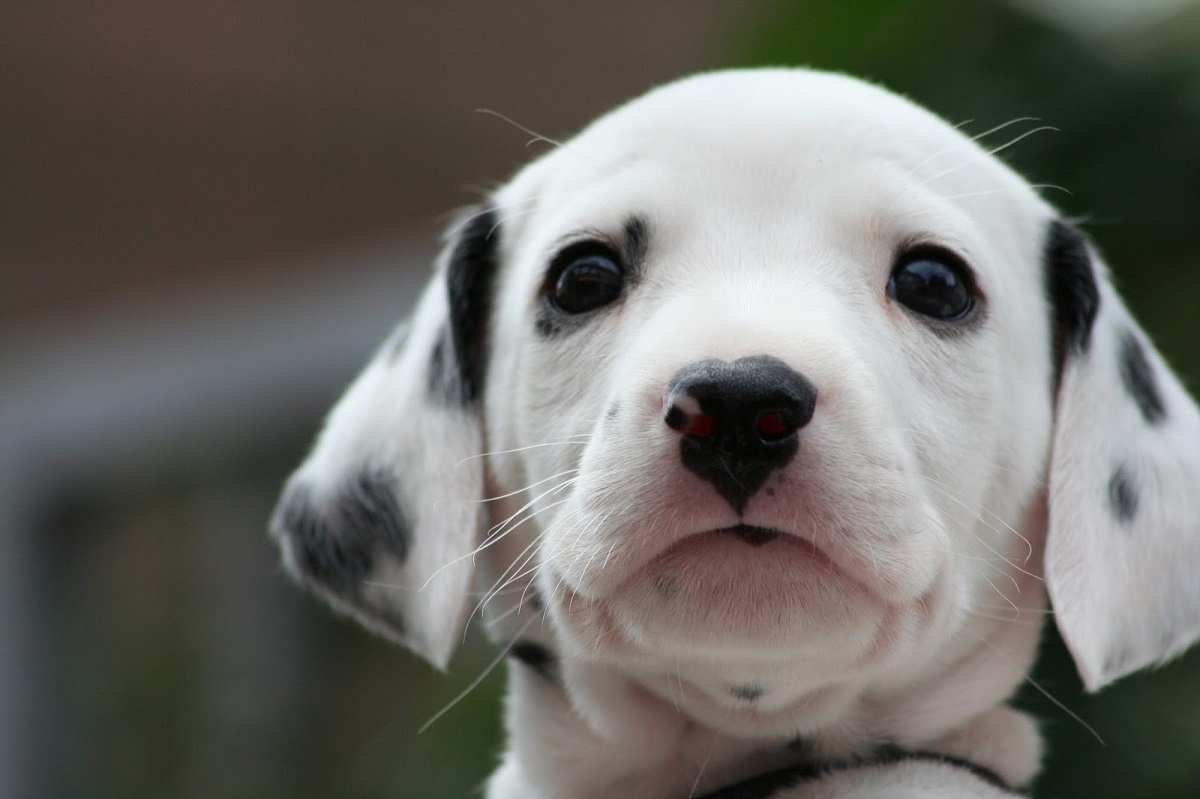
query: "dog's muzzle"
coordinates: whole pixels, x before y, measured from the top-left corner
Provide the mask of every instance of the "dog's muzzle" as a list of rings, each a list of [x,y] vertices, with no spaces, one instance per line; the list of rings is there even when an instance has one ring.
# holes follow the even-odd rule
[[[680,458],[685,467],[714,486],[740,516],[749,498],[755,494],[771,473],[788,465],[799,450],[799,430],[812,420],[818,391],[810,381],[778,358],[762,355],[741,358],[732,362],[711,359],[692,363],[679,370],[670,382],[665,404],[664,422],[681,435]]]

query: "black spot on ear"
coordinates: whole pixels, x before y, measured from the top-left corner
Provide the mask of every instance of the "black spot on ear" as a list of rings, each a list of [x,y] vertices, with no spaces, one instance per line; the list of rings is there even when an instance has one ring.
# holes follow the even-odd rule
[[[1056,388],[1061,376],[1063,365],[1068,355],[1085,353],[1089,347],[1092,328],[1099,309],[1100,299],[1095,273],[1085,238],[1078,230],[1060,220],[1051,222],[1044,249],[1045,288],[1052,312],[1052,349]]]
[[[1130,522],[1137,514],[1139,502],[1139,495],[1137,487],[1125,465],[1120,465],[1113,471],[1108,484],[1108,496],[1110,508],[1114,516],[1119,522],[1126,523]]]
[[[753,683],[731,685],[729,691],[732,696],[739,700],[749,702],[754,702],[761,698],[765,693],[765,689],[761,685]]]
[[[388,479],[379,474],[365,473],[350,483],[329,502],[315,502],[304,486],[294,486],[285,493],[271,525],[275,534],[290,539],[295,556],[294,565],[302,579],[311,581],[337,595],[350,599],[358,599],[364,581],[371,575],[378,553],[382,552],[401,562],[407,557],[409,534]]]
[[[556,661],[554,654],[544,646],[533,641],[521,639],[514,642],[509,649],[509,654],[516,660],[528,667],[547,680],[553,680]]]
[[[493,209],[484,209],[471,218],[464,227],[451,252],[446,278],[449,307],[449,329],[458,375],[455,400],[464,407],[474,403],[479,397],[486,368],[487,341],[496,273],[498,268],[499,229],[497,215]]]
[[[1120,360],[1120,372],[1123,385],[1138,406],[1146,422],[1153,425],[1162,421],[1166,413],[1165,406],[1158,385],[1154,371],[1148,359],[1143,345],[1132,331],[1127,330],[1122,334]]]

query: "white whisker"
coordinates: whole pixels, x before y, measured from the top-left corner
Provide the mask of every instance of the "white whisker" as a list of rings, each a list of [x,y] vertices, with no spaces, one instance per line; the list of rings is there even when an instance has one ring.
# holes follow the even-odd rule
[[[454,707],[479,686],[504,658],[511,649],[506,645],[475,679],[446,705],[437,712],[418,729],[417,734],[423,734],[430,726]],[[525,633],[532,624],[533,618],[521,628],[516,637]]]

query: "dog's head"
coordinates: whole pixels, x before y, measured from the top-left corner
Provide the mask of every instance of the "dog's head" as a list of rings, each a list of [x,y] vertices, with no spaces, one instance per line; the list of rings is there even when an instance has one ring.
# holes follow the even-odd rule
[[[586,681],[571,676],[598,663],[618,670],[704,721],[744,729],[817,727],[864,701],[943,682],[975,709],[1003,699],[1030,665],[1045,582],[1057,622],[1089,689],[1181,652],[1200,631],[1200,413],[1125,310],[1092,247],[1020,178],[962,133],[900,98],[848,78],[798,69],[707,74],[659,89],[613,112],[525,169],[457,226],[410,323],[387,342],[331,414],[310,457],[291,479],[272,526],[291,574],[367,624],[444,665],[476,596],[484,599],[502,638],[520,635],[531,604],[580,706],[588,706]]]

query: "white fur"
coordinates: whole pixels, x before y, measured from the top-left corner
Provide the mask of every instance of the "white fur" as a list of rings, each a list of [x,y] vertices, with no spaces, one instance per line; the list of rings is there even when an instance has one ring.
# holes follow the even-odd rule
[[[468,410],[442,407],[427,396],[429,352],[447,314],[441,265],[396,361],[383,352],[342,400],[294,482],[323,497],[365,462],[389,467],[414,531],[412,555],[378,565],[366,590],[400,610],[408,623],[401,639],[440,665],[448,658],[471,600],[465,586],[473,563],[490,632],[498,643],[537,640],[558,654],[556,680],[517,665],[510,671],[509,750],[489,786],[489,797],[687,797],[786,765],[799,757],[785,742],[802,736],[812,755],[831,761],[858,756],[879,742],[963,758],[1022,786],[1037,770],[1041,744],[1032,722],[1003,705],[1032,665],[1045,601],[1043,571],[1062,631],[1091,690],[1180,651],[1200,635],[1200,414],[1157,355],[1145,344],[1168,413],[1163,425],[1148,425],[1120,383],[1120,332],[1134,327],[1097,261],[1102,303],[1086,353],[1069,353],[1056,406],[1052,314],[1044,289],[1044,246],[1056,210],[984,148],[906,100],[850,78],[798,69],[705,74],[657,90],[611,113],[526,168],[492,197],[500,244],[482,401]],[[689,362],[760,355],[779,357],[818,386],[818,406],[794,460],[737,515],[710,486],[680,465],[677,435],[662,422],[666,385]],[[547,265],[566,240],[598,235],[619,245],[625,224],[636,215],[648,230],[645,263],[617,307],[601,310],[574,331],[546,337],[534,325]],[[884,293],[896,253],[912,242],[936,243],[960,253],[977,276],[985,311],[970,330],[939,334]],[[1005,793],[943,762],[908,761],[839,770],[779,797],[907,796],[994,797]],[[1128,524],[1113,519],[1106,487],[1115,461],[1135,473],[1138,511]],[[702,533],[740,522],[787,532],[762,548]],[[737,684],[764,688],[756,702],[731,695]],[[485,498],[491,530],[478,530]],[[275,528],[289,558],[289,530]]]

